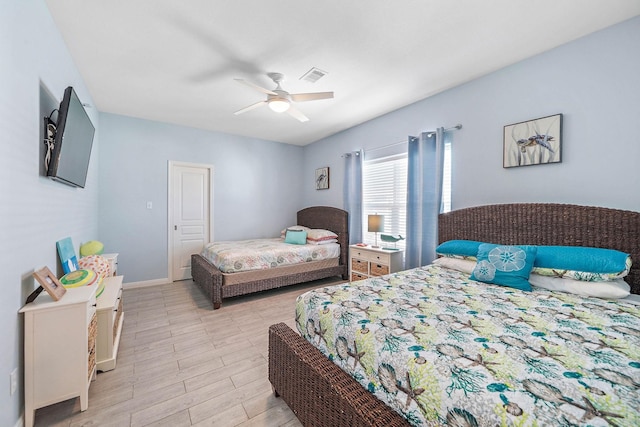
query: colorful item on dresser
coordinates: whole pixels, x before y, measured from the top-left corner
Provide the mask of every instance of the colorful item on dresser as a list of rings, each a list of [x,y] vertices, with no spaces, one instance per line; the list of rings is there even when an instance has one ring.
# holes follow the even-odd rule
[[[86,286],[90,286],[96,283],[99,277],[95,271],[88,269],[79,269],[72,272],[66,274],[60,278],[60,281],[65,288],[76,288]]]
[[[101,255],[104,250],[104,244],[99,241],[92,240],[84,243],[80,246],[79,253],[81,257],[91,255]]]
[[[86,269],[90,269],[96,272],[100,276],[100,280],[110,276],[111,274],[109,262],[103,257],[99,255],[89,255],[81,258],[78,263],[80,267]]]
[[[63,271],[65,274],[74,271],[78,269],[78,263],[77,259],[71,238],[67,237],[56,242],[56,246]]]
[[[296,325],[302,336],[370,392],[415,425],[477,425],[545,425],[640,426],[640,307],[625,301],[611,301],[537,289],[530,292],[473,281],[464,273],[433,264],[427,266],[353,283],[320,288],[301,295],[296,301]]]
[[[111,274],[109,262],[103,257],[99,255],[91,255],[83,257],[79,260],[79,266],[82,268],[89,269],[95,271],[98,277],[98,289],[96,293],[96,297],[100,297],[100,296],[104,290],[105,284],[104,279],[110,276]]]

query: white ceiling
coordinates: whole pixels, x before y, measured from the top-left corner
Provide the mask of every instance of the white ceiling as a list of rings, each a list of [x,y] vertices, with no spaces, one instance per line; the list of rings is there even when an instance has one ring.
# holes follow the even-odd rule
[[[613,24],[640,14],[640,0],[367,0],[279,0],[269,1],[247,0],[222,1],[200,0],[45,0],[99,111],[299,145],[310,143]],[[262,107],[237,116],[233,112],[267,97],[233,80],[239,77],[269,89],[275,88],[266,72],[285,73],[284,89],[292,93],[334,91],[336,98],[296,104],[310,120],[304,123]],[[329,73],[315,84],[299,80],[313,66]]]

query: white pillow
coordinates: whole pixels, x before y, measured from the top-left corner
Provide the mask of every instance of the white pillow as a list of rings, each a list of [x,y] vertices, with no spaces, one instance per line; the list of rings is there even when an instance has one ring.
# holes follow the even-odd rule
[[[476,261],[469,260],[457,258],[445,257],[440,257],[433,261],[433,263],[438,265],[458,271],[469,274],[472,272],[476,265]]]
[[[339,236],[337,234],[331,231],[323,229],[313,229],[309,230],[308,229],[307,238],[310,240],[316,241],[325,240],[335,239]]]
[[[619,299],[627,297],[630,293],[630,286],[622,279],[608,281],[592,282],[580,281],[567,278],[561,278],[546,276],[535,274],[530,274],[528,281],[534,286],[549,290],[570,293],[585,296],[590,296],[608,299]],[[472,272],[476,265],[476,261],[446,257],[442,257],[435,260],[433,263],[468,274]]]
[[[338,240],[336,239],[322,240],[316,241],[308,239],[307,240],[307,244],[316,245],[322,245],[334,243],[338,243]]]
[[[561,278],[531,274],[529,278],[531,285],[549,290],[565,292],[585,296],[591,296],[608,299],[619,299],[627,297],[630,293],[630,286],[622,279],[608,281],[594,282],[589,282],[581,281],[565,278]]]

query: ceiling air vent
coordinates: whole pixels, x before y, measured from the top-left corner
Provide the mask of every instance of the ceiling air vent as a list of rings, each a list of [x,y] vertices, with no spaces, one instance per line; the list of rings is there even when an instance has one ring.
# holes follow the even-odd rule
[[[317,68],[313,67],[301,77],[300,76],[300,80],[303,80],[312,83],[318,82],[317,81],[321,78],[323,77],[328,73]]]

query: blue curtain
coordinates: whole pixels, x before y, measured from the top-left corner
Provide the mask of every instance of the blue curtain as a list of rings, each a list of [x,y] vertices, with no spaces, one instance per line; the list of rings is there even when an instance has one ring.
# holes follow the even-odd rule
[[[409,136],[408,148],[407,216],[406,227],[407,236],[406,241],[405,266],[407,269],[429,264],[435,259],[435,248],[437,244],[437,227],[438,215],[442,209],[442,182],[445,135],[444,128],[438,128],[435,133],[422,133],[420,137]]]
[[[362,191],[362,166],[363,156],[361,151],[355,152],[344,154],[345,162],[345,175],[343,197],[344,197],[343,204],[344,208],[349,214],[349,243],[352,244],[358,243],[363,241],[362,222],[362,200],[363,196]]]

